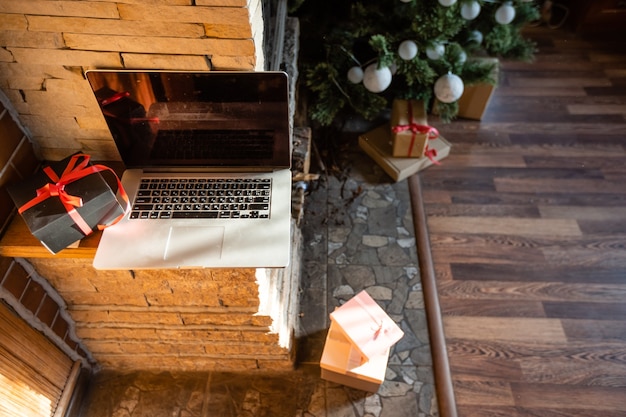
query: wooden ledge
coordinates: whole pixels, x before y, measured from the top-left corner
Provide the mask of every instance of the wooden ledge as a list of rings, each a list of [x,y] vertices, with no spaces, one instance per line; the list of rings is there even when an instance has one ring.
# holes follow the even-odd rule
[[[441,417],[458,417],[456,402],[448,357],[442,317],[438,294],[434,265],[430,245],[430,238],[428,232],[427,216],[423,204],[421,180],[419,174],[414,174],[407,178],[409,189],[418,256],[418,260],[424,299],[430,341],[436,392],[438,406]]]
[[[77,247],[72,247],[64,249],[55,255],[50,252],[36,237],[32,235],[25,222],[21,216],[16,215],[8,227],[0,242],[0,256],[9,257],[38,258],[94,258],[101,236],[101,231],[94,232],[80,241]]]
[[[15,216],[0,240],[0,256],[9,257],[36,258],[86,258],[93,259],[101,237],[102,231],[96,231],[79,241],[76,247],[71,247],[64,249],[56,254],[52,254],[37,238],[33,236],[20,214]],[[294,129],[294,148],[292,165],[293,183],[318,179],[315,175],[309,175],[311,147],[311,129],[307,127],[299,127]],[[292,213],[297,222],[301,220],[303,213],[304,190],[295,188],[292,193]],[[120,161],[105,161],[99,162],[114,169],[120,178],[124,168]]]

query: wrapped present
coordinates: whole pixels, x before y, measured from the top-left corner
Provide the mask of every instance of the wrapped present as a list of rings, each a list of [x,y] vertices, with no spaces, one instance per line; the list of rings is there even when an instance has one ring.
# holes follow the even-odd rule
[[[354,347],[368,360],[386,353],[391,346],[403,337],[404,333],[399,327],[367,292],[363,290],[331,313],[330,317]]]
[[[55,254],[98,229],[102,229],[115,223],[123,217],[128,206],[128,198],[117,175],[107,166],[91,164],[89,155],[77,153],[61,161],[50,163],[31,177],[7,187],[9,193],[31,232],[51,252]],[[111,176],[116,184],[110,185],[102,174],[109,170]]]
[[[382,125],[359,136],[358,142],[360,147],[395,181],[400,181],[434,164],[440,164],[440,161],[449,155],[451,144],[441,136],[428,141],[428,148],[423,157],[419,158],[415,158],[393,157],[391,153],[391,145],[390,140],[391,136],[388,125]]]
[[[427,125],[426,113],[424,103],[416,100],[405,100],[395,99],[392,104],[392,109],[390,122],[392,138],[392,156],[397,157],[423,157],[428,141],[439,136],[436,129]]]
[[[457,117],[475,120],[481,120],[488,106],[492,96],[496,88],[496,83],[483,82],[478,84],[466,85],[462,95],[458,101],[458,109]],[[495,81],[498,77],[498,66],[499,62],[497,58],[480,58],[481,61],[493,66],[493,70],[491,76]]]
[[[321,378],[333,382],[370,392],[376,392],[385,379],[390,348],[386,348],[385,352],[368,360],[359,352],[345,336],[337,324],[332,321],[327,335],[320,363],[321,373]]]

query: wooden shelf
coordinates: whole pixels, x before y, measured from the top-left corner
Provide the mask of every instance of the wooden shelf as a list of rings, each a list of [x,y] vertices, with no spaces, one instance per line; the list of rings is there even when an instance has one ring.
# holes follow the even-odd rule
[[[11,257],[46,258],[93,258],[100,240],[102,232],[98,231],[91,234],[80,241],[77,247],[70,247],[63,250],[56,254],[52,254],[36,237],[32,235],[25,222],[21,216],[16,215],[8,227],[0,242],[0,256]]]

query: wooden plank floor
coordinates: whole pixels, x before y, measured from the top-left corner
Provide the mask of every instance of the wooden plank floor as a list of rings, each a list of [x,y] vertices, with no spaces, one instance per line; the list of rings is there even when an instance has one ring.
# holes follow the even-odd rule
[[[453,145],[451,155],[438,167],[432,167],[419,174],[427,222],[458,416],[609,417],[626,416],[626,43],[585,41],[566,31],[532,27],[526,34],[537,41],[539,50],[534,63],[502,62],[500,82],[482,122],[457,120],[449,125],[431,121]]]

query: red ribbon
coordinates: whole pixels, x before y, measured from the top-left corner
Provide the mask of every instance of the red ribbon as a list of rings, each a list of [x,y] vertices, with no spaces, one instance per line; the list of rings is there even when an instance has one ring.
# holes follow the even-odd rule
[[[437,155],[437,150],[433,148],[429,148],[428,144],[427,143],[424,155],[429,158],[432,162],[432,163],[436,165],[440,165],[441,163],[436,159],[435,159]]]
[[[408,112],[410,119],[409,124],[405,125],[399,125],[392,127],[392,133],[398,133],[406,131],[412,131],[411,141],[408,150],[407,156],[410,157],[414,146],[416,135],[417,133],[426,134],[428,140],[436,139],[439,135],[438,130],[432,126],[422,125],[415,123],[413,119],[413,112],[412,107],[411,100],[408,100]]]
[[[125,212],[129,204],[129,198],[122,186],[121,182],[113,170],[103,165],[89,165],[90,156],[85,154],[75,154],[70,159],[66,167],[60,177],[48,166],[43,169],[44,173],[55,183],[48,183],[40,188],[36,192],[37,196],[21,206],[18,210],[20,214],[51,197],[58,197],[71,218],[86,236],[93,232],[91,228],[82,217],[75,209],[83,205],[81,197],[69,195],[65,189],[66,185],[91,174],[108,170],[113,173],[117,181],[119,194],[126,203]],[[123,218],[124,212],[107,225],[98,224],[98,229],[101,230],[114,224]]]

